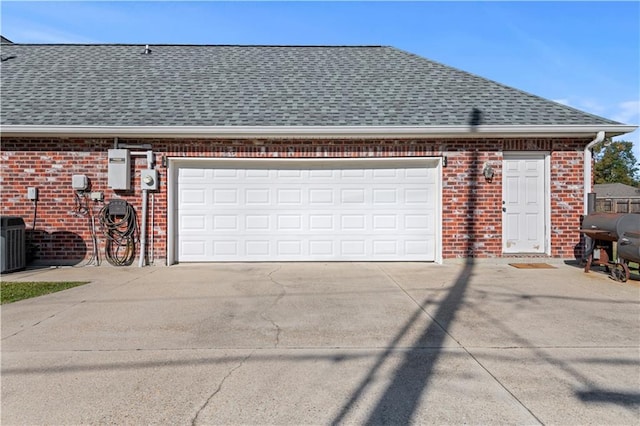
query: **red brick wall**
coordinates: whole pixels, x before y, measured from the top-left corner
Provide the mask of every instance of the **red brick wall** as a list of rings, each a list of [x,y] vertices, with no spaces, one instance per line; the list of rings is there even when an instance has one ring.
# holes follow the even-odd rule
[[[153,256],[155,263],[163,264],[166,257],[167,205],[166,169],[161,166],[161,157],[259,157],[266,158],[383,157],[446,156],[448,165],[443,168],[443,212],[442,233],[444,258],[468,257],[500,257],[502,249],[502,181],[501,176],[502,152],[506,150],[542,150],[551,152],[551,206],[552,210],[551,253],[554,257],[572,258],[579,239],[577,231],[582,210],[582,151],[588,140],[504,140],[500,139],[460,140],[388,140],[384,141],[324,140],[122,140],[123,144],[150,143],[155,154],[160,177],[160,189],[149,198],[149,206],[153,213],[148,219],[149,245],[153,237]],[[140,216],[142,210],[138,171],[146,167],[146,157],[132,157],[135,167],[130,191],[114,191],[107,187],[107,150],[113,147],[113,139],[50,139],[2,138],[1,188],[1,214],[22,216],[27,224],[28,235],[39,248],[35,259],[52,263],[76,263],[91,258],[92,247],[89,223],[90,216],[77,211],[75,192],[71,189],[71,175],[86,174],[91,182],[91,190],[104,192],[106,201],[116,198],[123,198],[132,204]],[[25,197],[28,186],[38,187],[37,219],[33,230],[34,203]],[[486,161],[497,171],[491,182],[486,181],[481,172]],[[89,201],[88,205],[96,218],[104,203]],[[104,236],[98,233],[100,256],[104,259]]]
[[[554,143],[554,149],[551,153],[551,209],[552,213],[551,234],[551,256],[565,258],[575,257],[580,258],[583,252],[580,236],[577,232],[580,226],[580,218],[584,211],[584,196],[583,157],[584,149],[589,140],[583,141],[559,142]]]

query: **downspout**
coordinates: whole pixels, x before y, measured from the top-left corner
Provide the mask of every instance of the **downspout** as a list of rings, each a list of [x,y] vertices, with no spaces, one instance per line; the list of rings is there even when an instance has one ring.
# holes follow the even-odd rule
[[[585,148],[584,153],[584,165],[583,169],[584,173],[584,215],[588,215],[588,195],[592,190],[592,149],[595,145],[604,141],[605,135],[605,131],[599,131],[596,135],[595,139],[590,142]]]

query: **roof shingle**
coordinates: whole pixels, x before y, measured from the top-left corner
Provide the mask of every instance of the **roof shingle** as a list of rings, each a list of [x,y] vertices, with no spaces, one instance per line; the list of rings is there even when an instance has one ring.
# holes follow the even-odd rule
[[[595,184],[593,187],[594,192],[596,193],[598,198],[617,197],[640,197],[640,188],[636,188],[632,186],[620,183],[612,183],[608,184]]]
[[[41,45],[7,44],[2,46],[1,85],[1,125],[117,126],[427,126],[468,125],[471,112],[479,109],[484,125],[606,125],[619,123],[580,111],[391,47],[375,46],[344,47],[338,46],[252,46],[152,45],[150,54],[143,54],[144,45]]]

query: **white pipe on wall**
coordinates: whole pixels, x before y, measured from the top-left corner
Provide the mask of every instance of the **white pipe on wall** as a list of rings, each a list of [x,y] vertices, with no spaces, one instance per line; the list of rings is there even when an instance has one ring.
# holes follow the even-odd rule
[[[150,228],[151,232],[150,239],[150,251],[149,262],[152,266],[153,265],[155,260],[154,251],[154,230],[155,226],[154,215],[155,199],[153,191],[150,195],[151,197],[151,207],[150,211],[151,219],[151,224]]]
[[[146,254],[146,237],[147,215],[148,193],[148,189],[142,189],[142,222],[141,226],[140,247],[139,263],[139,267],[145,266]]]
[[[599,131],[596,135],[595,139],[590,142],[585,148],[583,157],[584,159],[584,165],[583,169],[584,175],[584,215],[588,215],[588,195],[592,190],[592,149],[596,144],[600,143],[604,140],[605,136],[605,131]]]
[[[139,267],[145,266],[146,262],[147,219],[148,213],[148,189],[142,189],[142,217],[140,235],[140,244]],[[147,169],[153,169],[154,163],[154,156],[152,150],[148,150],[145,152],[131,152],[131,156],[146,156],[147,164]]]

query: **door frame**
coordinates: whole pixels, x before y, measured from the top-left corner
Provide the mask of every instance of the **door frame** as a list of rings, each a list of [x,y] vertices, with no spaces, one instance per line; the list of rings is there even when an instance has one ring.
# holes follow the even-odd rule
[[[178,174],[181,167],[194,167],[199,165],[221,163],[242,165],[254,162],[271,164],[276,165],[284,161],[288,163],[326,162],[339,167],[340,163],[356,163],[360,162],[396,164],[409,163],[431,163],[435,165],[437,180],[436,184],[435,231],[435,264],[443,264],[442,230],[443,188],[443,158],[434,156],[421,156],[417,157],[391,157],[333,158],[296,158],[292,159],[272,158],[235,158],[213,157],[167,157],[167,224],[166,247],[166,265],[179,264],[178,253],[178,192]]]
[[[502,172],[502,201],[506,200],[506,179],[504,179],[505,163],[506,160],[519,159],[523,160],[530,159],[543,159],[543,177],[544,181],[543,188],[544,192],[543,196],[544,220],[544,249],[542,253],[520,252],[522,253],[506,253],[505,250],[507,241],[505,237],[506,217],[504,209],[502,213],[502,254],[509,256],[521,254],[523,255],[530,254],[539,254],[551,255],[551,153],[548,151],[503,151]]]

